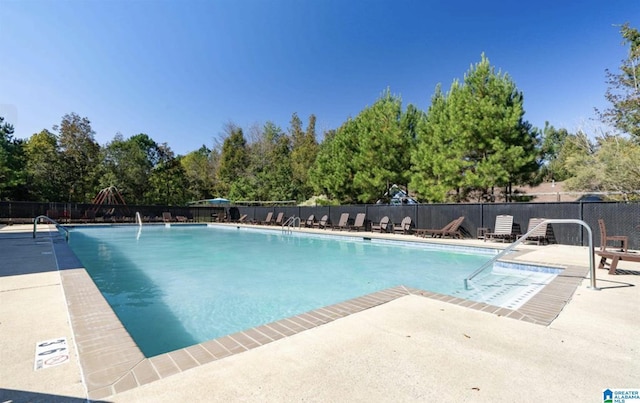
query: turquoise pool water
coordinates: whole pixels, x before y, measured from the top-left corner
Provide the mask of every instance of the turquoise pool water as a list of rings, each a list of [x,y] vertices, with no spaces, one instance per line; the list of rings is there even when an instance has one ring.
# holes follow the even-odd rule
[[[529,297],[523,289],[546,284],[555,275],[505,268],[489,271],[475,279],[479,287],[471,291],[464,290],[463,280],[468,274],[492,257],[492,253],[464,252],[418,247],[411,243],[375,242],[363,240],[362,235],[348,239],[264,230],[238,229],[234,227],[178,226],[155,226],[142,227],[72,228],[69,244],[144,354],[149,357],[222,336],[397,285],[402,285],[507,306]]]

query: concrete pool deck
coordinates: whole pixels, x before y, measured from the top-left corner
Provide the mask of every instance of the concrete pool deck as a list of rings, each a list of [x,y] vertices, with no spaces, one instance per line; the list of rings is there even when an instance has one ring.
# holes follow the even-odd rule
[[[538,401],[544,399],[579,401],[600,401],[603,388],[639,388],[640,358],[640,264],[621,262],[617,276],[609,275],[606,270],[597,270],[599,292],[589,289],[589,280],[574,278],[580,284],[558,317],[542,325],[456,304],[447,299],[427,298],[411,293],[382,304],[224,358],[177,370],[173,375],[118,393],[102,396],[88,394],[86,376],[82,371],[74,341],[83,337],[72,326],[61,274],[57,269],[51,241],[44,235],[33,240],[30,225],[0,228],[0,333],[2,341],[0,352],[0,401],[83,401],[89,396],[102,401],[227,401],[231,400],[274,401],[409,401],[433,399],[448,401]],[[588,265],[586,248],[557,245],[537,247],[526,245],[517,259],[526,261],[559,264],[584,268]],[[34,371],[35,344],[40,341],[65,336],[69,342],[71,360],[66,364]],[[506,245],[464,240],[458,244],[499,247]]]

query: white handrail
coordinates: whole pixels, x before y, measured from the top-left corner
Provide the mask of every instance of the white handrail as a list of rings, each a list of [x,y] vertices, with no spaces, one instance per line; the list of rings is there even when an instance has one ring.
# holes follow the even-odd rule
[[[137,210],[136,213],[136,221],[139,225],[141,228],[143,224],[142,221],[140,213]]]
[[[54,224],[58,230],[60,228],[64,230],[65,234],[65,240],[68,241],[69,237],[69,233],[68,229],[59,224],[58,222],[45,215],[40,215],[34,219],[33,232],[33,236],[34,240],[36,238],[37,224],[40,219],[44,219]]]
[[[596,283],[595,260],[593,242],[593,234],[591,229],[587,223],[581,220],[575,219],[545,219],[525,234],[519,239],[494,257],[472,273],[468,277],[464,279],[464,283],[465,289],[469,290],[469,281],[471,280],[481,272],[491,266],[500,258],[514,249],[518,245],[525,241],[528,236],[535,231],[542,225],[557,223],[574,223],[579,224],[586,228],[588,233],[590,276],[590,288],[597,290]]]

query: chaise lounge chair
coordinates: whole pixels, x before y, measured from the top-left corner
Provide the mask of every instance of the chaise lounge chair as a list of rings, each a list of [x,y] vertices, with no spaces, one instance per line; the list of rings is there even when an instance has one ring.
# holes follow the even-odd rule
[[[170,212],[163,212],[162,215],[163,222],[168,223],[172,222],[174,221]]]
[[[278,213],[277,217],[273,225],[282,225],[284,222],[284,214],[285,213],[282,212]]]
[[[512,241],[516,236],[513,230],[513,216],[509,215],[497,215],[495,223],[495,228],[494,232],[485,234],[485,241],[489,239],[492,240],[500,240],[503,242],[506,240]]]
[[[356,231],[365,230],[365,222],[366,214],[364,213],[358,213],[356,216],[355,220],[353,225],[349,226],[349,230],[354,230]]]
[[[600,232],[601,242],[601,246],[600,250],[602,251],[606,250],[609,241],[617,242],[619,241],[621,245],[619,249],[623,252],[627,252],[628,244],[628,236],[608,236],[606,231],[606,227],[605,223],[603,219],[598,219],[598,221]]]
[[[550,243],[547,234],[547,225],[545,224],[538,227],[534,232],[529,235],[525,241],[536,242],[538,246],[542,243],[543,245]],[[546,219],[544,218],[530,218],[528,225],[527,232],[528,233],[531,231],[543,221]],[[517,236],[518,240],[525,234]]]
[[[329,224],[329,219],[328,215],[323,215],[319,221],[313,224],[313,227],[316,228],[322,229],[326,229]]]
[[[415,231],[416,235],[424,237],[427,235],[431,235],[433,237],[441,237],[450,236],[453,238],[457,238],[462,239],[463,235],[460,230],[460,227],[465,218],[466,217],[462,216],[452,221],[440,229],[416,229]]]
[[[380,220],[379,224],[372,224],[371,229],[372,232],[377,232],[384,233],[389,232],[389,216],[385,216]]]
[[[264,221],[259,222],[259,224],[264,225],[271,225],[272,223],[273,216],[273,212],[268,212],[266,217]]]
[[[337,225],[332,227],[332,229],[340,229],[338,230],[347,229],[348,227],[349,213],[342,213],[340,217],[339,221]]]

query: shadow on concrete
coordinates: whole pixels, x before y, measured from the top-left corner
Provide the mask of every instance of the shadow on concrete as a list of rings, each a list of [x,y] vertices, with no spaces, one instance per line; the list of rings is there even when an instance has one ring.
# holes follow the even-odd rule
[[[635,287],[635,285],[634,284],[616,281],[603,279],[598,279],[597,286],[598,289],[602,290],[620,288],[624,288]],[[607,283],[611,285],[607,285],[603,286],[603,283]],[[619,269],[616,273],[621,274]]]
[[[31,231],[26,232],[21,232],[0,233],[0,250],[2,250],[2,260],[0,264],[0,277],[48,272],[60,270],[80,268],[82,264],[67,246],[65,238],[59,233],[54,231],[48,232],[38,232],[35,239]]]
[[[640,276],[640,271],[630,270],[616,268],[616,275],[631,275]]]
[[[38,403],[40,402],[45,403],[83,403],[88,402],[88,399],[74,397],[33,392],[19,390],[5,389],[0,388],[0,401],[5,402],[13,402],[17,403],[21,402]],[[92,400],[93,403],[106,403],[109,401],[99,400],[101,401]]]
[[[0,263],[0,277],[26,274],[30,274],[54,271],[58,269],[56,262],[56,257],[52,245],[52,241],[55,241],[55,234],[53,237],[48,234],[41,234],[34,239],[31,232],[23,233],[22,232],[0,234],[0,250],[2,250],[2,260]],[[60,237],[63,243],[64,238]]]

